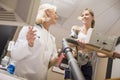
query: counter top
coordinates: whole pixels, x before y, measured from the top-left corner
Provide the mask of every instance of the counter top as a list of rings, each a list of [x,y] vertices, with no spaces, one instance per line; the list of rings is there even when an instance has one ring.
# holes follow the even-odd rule
[[[16,75],[8,73],[7,71],[0,69],[0,80],[28,80],[20,77],[17,77]]]

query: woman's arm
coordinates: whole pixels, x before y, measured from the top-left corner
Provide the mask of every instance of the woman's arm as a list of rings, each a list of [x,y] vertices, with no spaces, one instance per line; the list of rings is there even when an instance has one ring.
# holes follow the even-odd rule
[[[105,54],[98,52],[96,53],[98,57],[105,58],[109,57]]]
[[[114,52],[112,57],[115,58],[119,58],[120,60],[120,53],[115,51],[116,52]]]
[[[120,53],[119,52],[115,52],[114,50],[113,55],[111,58],[115,59],[116,58],[120,58]],[[104,53],[97,52],[97,56],[103,58],[107,58],[108,57],[107,54],[102,54]]]

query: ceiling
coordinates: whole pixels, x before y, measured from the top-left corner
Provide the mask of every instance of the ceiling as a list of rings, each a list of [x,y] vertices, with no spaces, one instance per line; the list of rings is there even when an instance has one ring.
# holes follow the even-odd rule
[[[119,32],[120,28],[119,23],[120,25],[120,0],[40,0],[40,5],[41,4],[45,3],[49,3],[55,5],[57,8],[57,12],[59,16],[58,21],[57,19],[57,24],[54,26],[50,28],[50,31],[56,38],[57,47],[61,47],[61,43],[63,38],[68,37],[69,37],[71,27],[74,25],[78,25],[80,26],[82,25],[81,21],[76,18],[79,16],[79,15],[81,11],[82,10],[86,8],[88,8],[92,9],[95,15],[95,29],[99,32],[104,34],[109,35],[119,36],[120,34]],[[23,10],[23,7],[21,7],[21,9],[21,10],[16,8],[20,13],[21,11],[22,10]],[[31,3],[35,1],[31,0],[27,0],[28,2],[31,1]],[[5,2],[7,5],[8,1],[10,4],[10,1],[8,0]],[[29,20],[33,19],[33,16],[31,16]],[[18,1],[16,0],[12,1],[15,3]],[[28,10],[26,6],[24,9],[24,10]],[[28,16],[28,14],[24,15],[23,17],[25,18],[24,16]],[[22,0],[22,4],[24,1],[25,0]],[[19,3],[20,7],[21,5],[19,1]],[[22,14],[22,16],[24,11],[20,14]],[[0,1],[4,1],[5,0],[0,0]],[[30,10],[33,12],[36,12],[34,11]],[[32,5],[31,5],[31,6],[35,7]],[[38,1],[39,3],[39,0],[37,0]],[[31,7],[30,8],[31,10]]]
[[[81,10],[85,9],[83,8],[88,8],[92,9],[95,15],[95,29],[100,32],[104,34],[112,35],[117,36],[119,36],[120,34],[119,32],[120,28],[120,14],[119,16],[120,12],[120,0],[41,0],[41,4],[45,3],[49,3],[57,6],[57,12],[59,16],[59,17],[58,21],[56,25],[50,29],[51,33],[53,33],[53,34],[56,38],[57,46],[59,47],[61,46],[61,42],[64,37],[69,37],[71,27],[74,25],[80,25],[78,26],[82,25],[81,21],[77,20],[77,16],[79,16]]]

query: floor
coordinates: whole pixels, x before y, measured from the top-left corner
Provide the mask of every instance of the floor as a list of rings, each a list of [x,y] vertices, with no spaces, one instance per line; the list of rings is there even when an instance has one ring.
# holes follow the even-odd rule
[[[64,80],[64,74],[62,73],[60,73],[53,71],[53,67],[49,69],[48,76],[48,80]]]

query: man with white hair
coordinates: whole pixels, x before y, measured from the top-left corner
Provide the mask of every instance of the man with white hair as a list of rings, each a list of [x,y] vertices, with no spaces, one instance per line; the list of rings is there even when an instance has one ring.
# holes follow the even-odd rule
[[[18,38],[13,49],[11,53],[11,58],[16,61],[16,65],[15,74],[18,76],[26,78],[28,80],[47,80],[47,75],[48,69],[50,65],[55,63],[57,62],[57,58],[58,56],[56,48],[55,39],[53,35],[51,34],[50,34],[49,30],[50,26],[55,24],[58,17],[56,13],[56,7],[50,4],[41,4],[39,8],[37,17],[36,18],[36,25],[34,27],[24,26],[23,27],[19,34]]]

